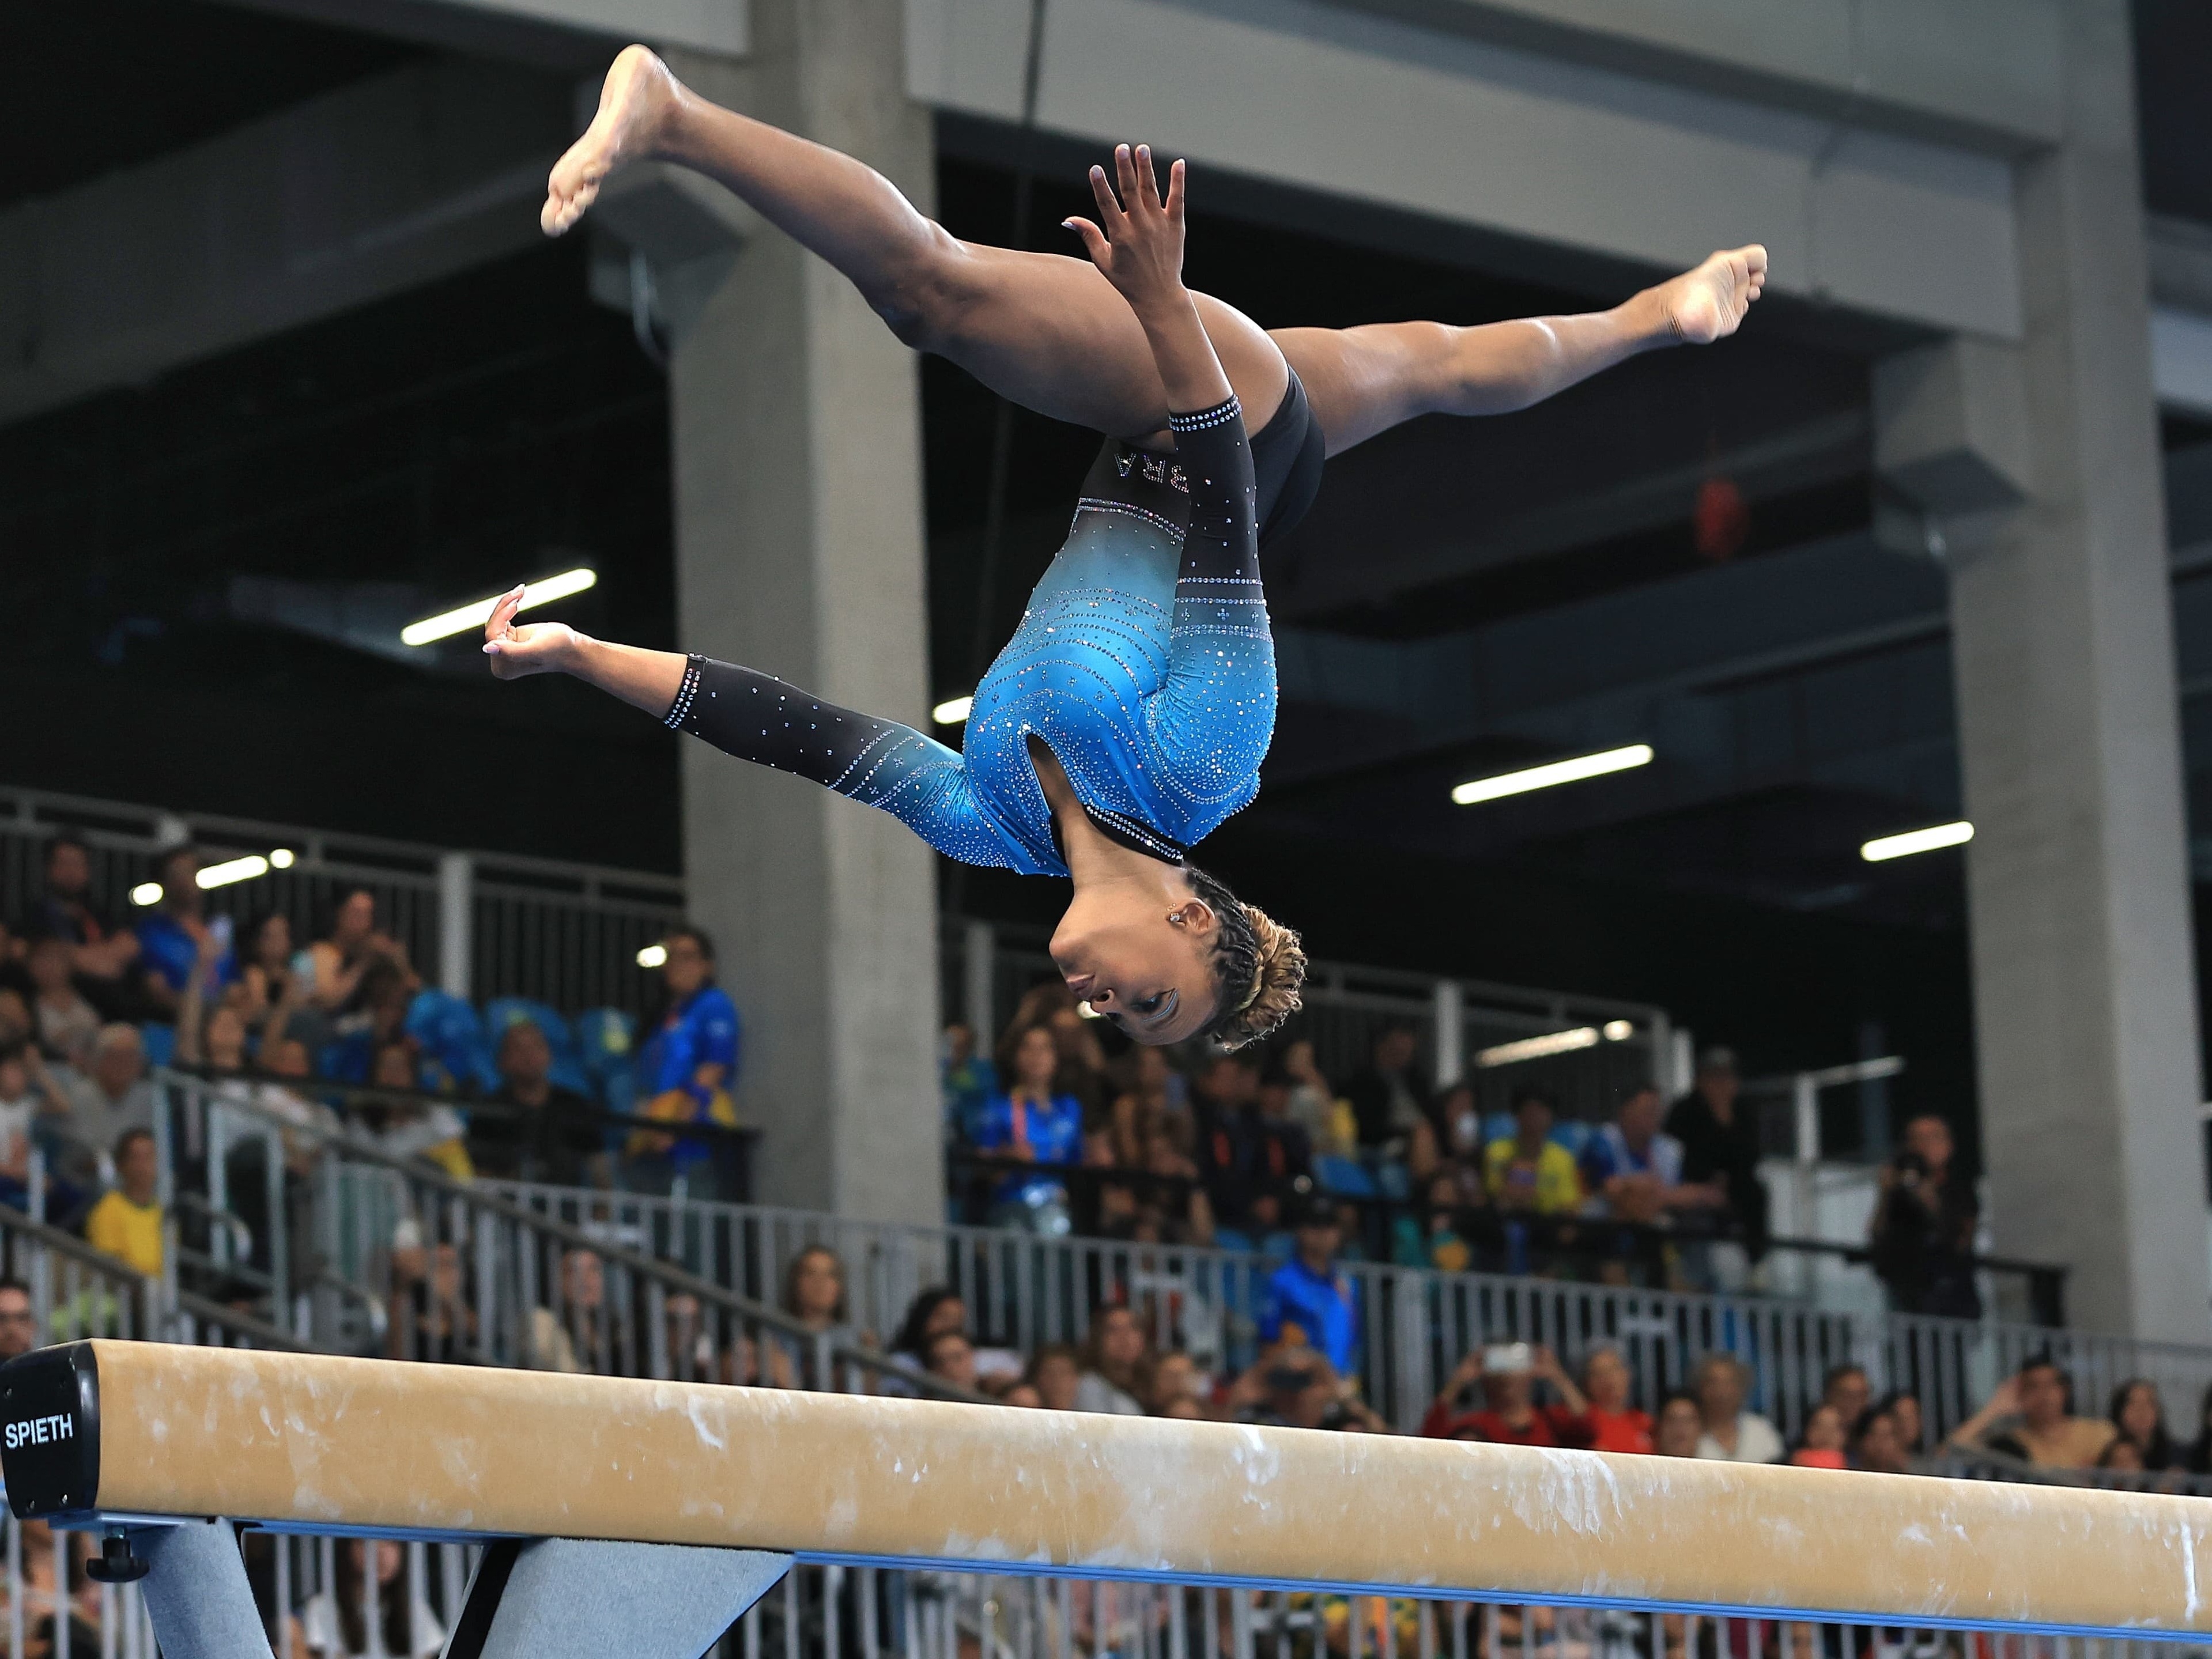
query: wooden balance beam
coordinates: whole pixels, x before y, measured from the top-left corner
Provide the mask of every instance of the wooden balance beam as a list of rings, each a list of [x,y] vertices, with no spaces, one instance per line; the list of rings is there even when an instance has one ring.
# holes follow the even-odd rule
[[[2143,1637],[2212,1637],[2212,1503],[2196,1498],[1856,1473],[170,1345],[96,1340],[38,1352],[0,1369],[0,1456],[14,1512],[85,1527],[218,1516],[292,1530],[618,1540],[768,1551],[807,1561],[1547,1602]]]

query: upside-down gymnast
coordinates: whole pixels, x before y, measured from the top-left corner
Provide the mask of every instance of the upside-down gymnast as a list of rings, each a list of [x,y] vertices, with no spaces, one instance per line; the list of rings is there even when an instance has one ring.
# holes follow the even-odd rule
[[[1205,1034],[1232,1047],[1265,1036],[1297,1007],[1305,962],[1296,936],[1187,860],[1188,849],[1254,798],[1273,728],[1277,685],[1258,553],[1297,523],[1312,500],[1324,459],[1417,415],[1499,413],[1528,406],[1642,350],[1730,335],[1764,284],[1764,247],[1729,250],[1607,312],[1459,328],[1429,322],[1266,331],[1230,306],[1182,285],[1185,164],[1174,162],[1163,198],[1147,149],[1116,148],[1115,179],[1091,169],[1099,220],[1068,220],[1090,257],[1085,259],[966,244],[922,216],[883,177],[854,159],[711,104],[681,86],[653,52],[632,46],[612,65],[594,121],[553,170],[541,223],[556,236],[574,225],[617,166],[646,158],[676,162],[712,177],[842,273],[903,343],[949,357],[1004,398],[1106,434],[1063,545],[974,696],[960,754],[903,726],[833,706],[768,675],[704,659],[599,642],[558,623],[515,624],[520,587],[495,606],[483,647],[501,678],[565,671],[742,758],[787,769],[896,816],[944,854],[973,864],[1071,878],[1074,892],[1050,947],[1071,991],[1139,1043],[1168,1044]]]

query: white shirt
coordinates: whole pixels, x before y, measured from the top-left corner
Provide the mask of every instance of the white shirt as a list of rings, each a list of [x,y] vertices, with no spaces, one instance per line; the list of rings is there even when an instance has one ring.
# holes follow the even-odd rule
[[[1696,1452],[1698,1458],[1752,1463],[1775,1463],[1782,1461],[1787,1450],[1783,1437],[1774,1425],[1761,1415],[1747,1411],[1740,1413],[1736,1419],[1735,1449],[1729,1452],[1709,1432],[1700,1436]]]
[[[18,1099],[0,1102],[0,1164],[12,1164],[27,1155],[29,1136],[37,1103],[36,1097],[27,1095]]]

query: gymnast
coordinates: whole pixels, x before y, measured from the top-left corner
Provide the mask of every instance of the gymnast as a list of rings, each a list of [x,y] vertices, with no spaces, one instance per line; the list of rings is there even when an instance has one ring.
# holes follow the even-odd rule
[[[632,46],[614,62],[591,126],[553,169],[541,222],[555,236],[575,224],[613,169],[633,160],[671,161],[714,178],[845,276],[903,343],[946,356],[1012,401],[1109,435],[1085,483],[1067,538],[975,694],[960,754],[905,726],[834,706],[763,673],[708,659],[596,641],[558,623],[516,624],[520,586],[495,606],[483,648],[499,678],[567,672],[742,758],[790,770],[896,816],[944,854],[969,863],[1071,878],[1074,892],[1050,947],[1071,992],[1138,1042],[1159,1046],[1206,1035],[1232,1047],[1262,1038],[1297,1009],[1305,964],[1297,937],[1188,860],[1188,849],[1255,796],[1276,710],[1274,665],[1258,555],[1311,504],[1324,459],[1422,413],[1487,414],[1523,408],[1643,350],[1731,335],[1764,284],[1766,252],[1756,244],[1723,252],[1607,312],[1459,328],[1429,322],[1265,331],[1232,307],[1182,285],[1186,166],[1174,162],[1164,196],[1147,148],[1117,147],[1114,177],[1090,169],[1098,220],[1070,219],[1088,260],[963,243],[917,211],[889,181],[856,160],[709,103],[682,86],[652,52]]]

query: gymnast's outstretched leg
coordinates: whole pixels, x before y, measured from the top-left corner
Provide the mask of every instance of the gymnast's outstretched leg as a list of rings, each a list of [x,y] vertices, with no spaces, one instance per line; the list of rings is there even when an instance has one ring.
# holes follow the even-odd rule
[[[576,223],[612,170],[628,161],[659,158],[711,176],[847,276],[902,341],[955,362],[1001,395],[1052,417],[1126,438],[1164,437],[1169,404],[1149,344],[1129,308],[1090,260],[964,243],[917,211],[889,180],[855,159],[712,104],[682,86],[653,52],[635,46],[621,53],[606,78],[596,119],[552,171],[541,224],[556,235]],[[1239,398],[1260,424],[1281,400],[1288,382],[1282,352],[1257,325],[1220,301],[1195,295],[1204,324]]]

